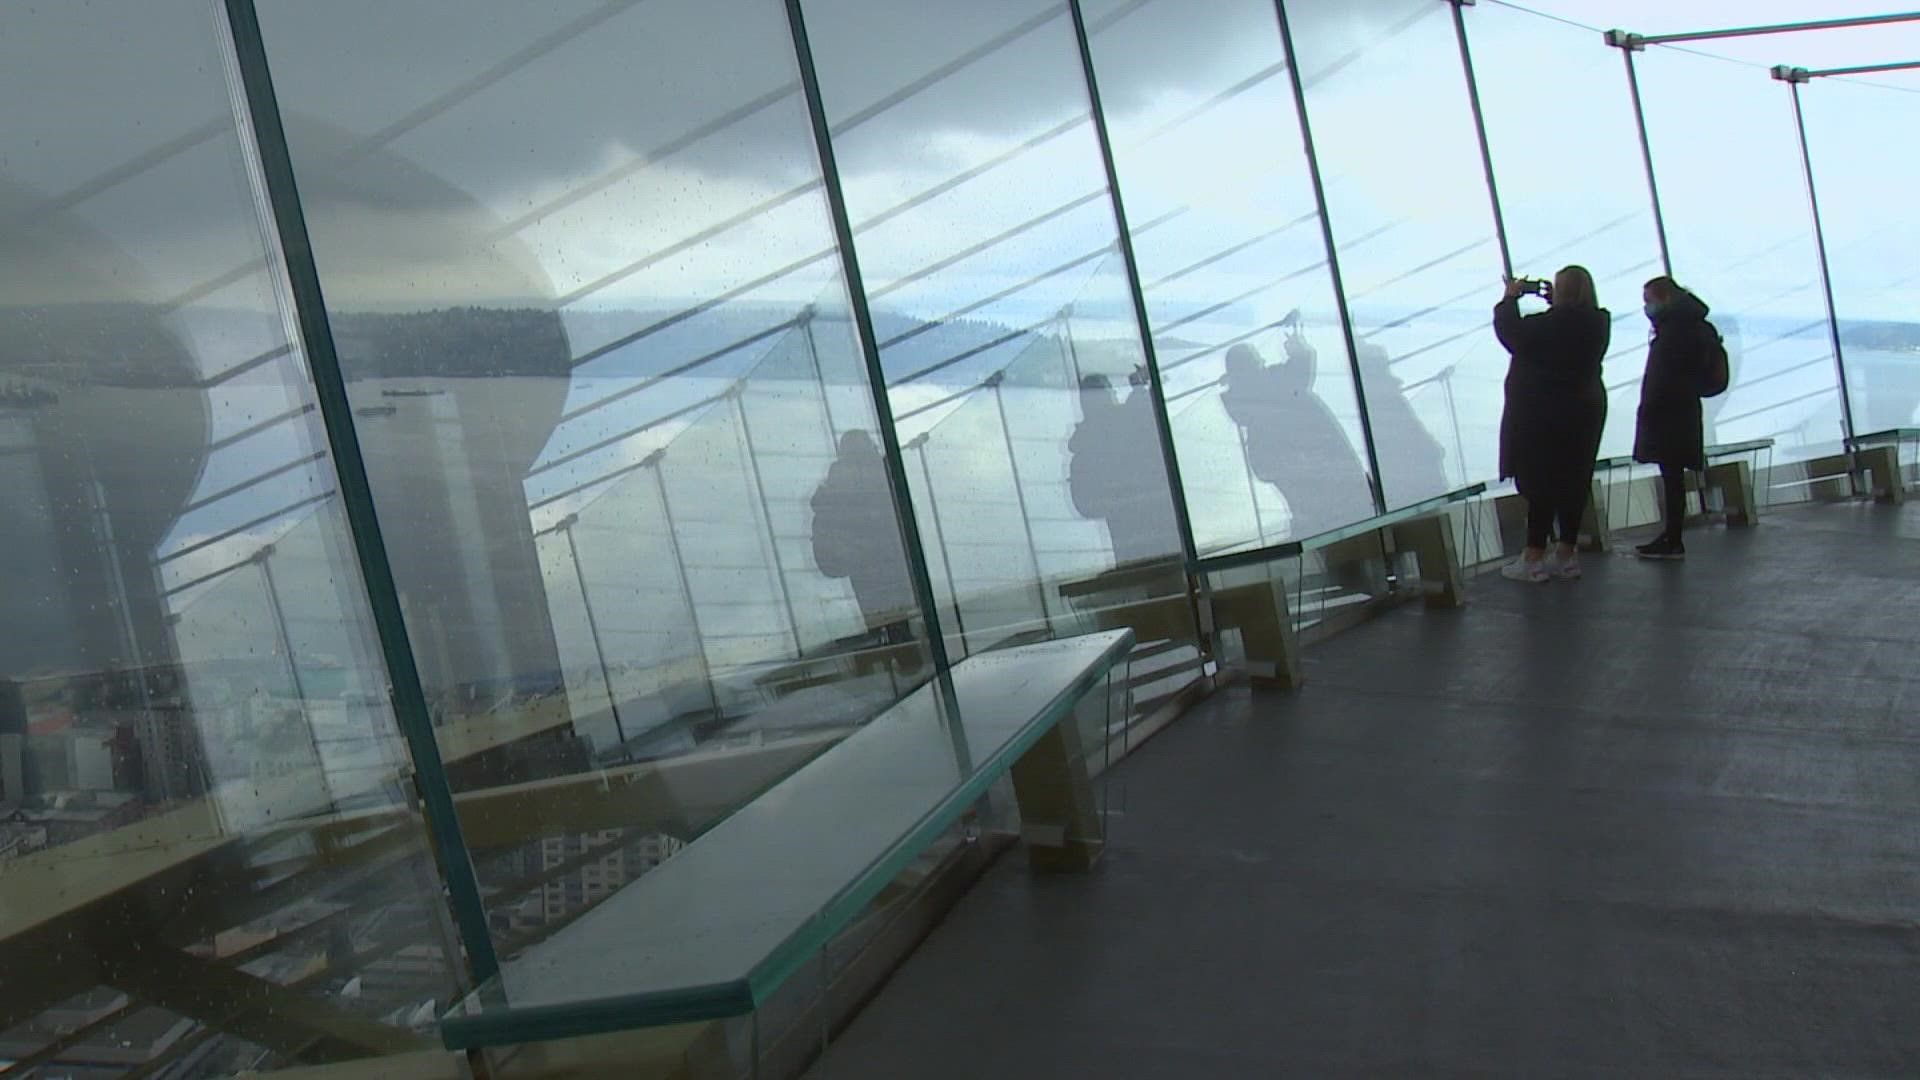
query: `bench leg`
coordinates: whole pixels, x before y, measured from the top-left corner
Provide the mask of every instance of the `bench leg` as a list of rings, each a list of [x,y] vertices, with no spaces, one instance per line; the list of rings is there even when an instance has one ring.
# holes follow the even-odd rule
[[[1856,452],[1857,468],[1869,477],[1869,489],[1876,501],[1899,504],[1904,501],[1904,484],[1899,465],[1898,447],[1890,445],[1864,447]]]
[[[1087,872],[1096,864],[1104,846],[1102,822],[1089,775],[1077,715],[1071,714],[1058,720],[1013,766],[1011,774],[1031,868],[1038,872]]]
[[[1438,584],[1438,591],[1428,593],[1426,600],[1429,607],[1458,607],[1464,604],[1464,586],[1461,575],[1451,516],[1441,513],[1404,522],[1392,527],[1396,548],[1415,553],[1422,582],[1429,585]]]
[[[1249,681],[1253,685],[1295,690],[1305,681],[1299,658],[1299,647],[1288,604],[1284,578],[1255,584],[1215,590],[1212,595],[1213,621],[1216,626],[1233,627],[1240,629]]]
[[[1608,524],[1610,517],[1607,501],[1607,487],[1596,477],[1590,484],[1589,497],[1580,527],[1587,538],[1580,548],[1591,553],[1605,553],[1609,548]]]
[[[1752,527],[1757,521],[1757,501],[1751,465],[1746,459],[1741,459],[1710,465],[1707,476],[1707,487],[1721,491],[1728,526]]]
[[[1527,533],[1527,501],[1515,493],[1494,499],[1494,511],[1501,543],[1500,552],[1519,552],[1525,545]]]

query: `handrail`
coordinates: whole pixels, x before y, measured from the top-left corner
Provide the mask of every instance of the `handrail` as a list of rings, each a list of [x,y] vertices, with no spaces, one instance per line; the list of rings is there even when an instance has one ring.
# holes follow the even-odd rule
[[[1775,440],[1772,436],[1733,443],[1715,444],[1704,447],[1703,456],[1708,459],[1750,453],[1772,449],[1775,445]],[[1630,454],[1596,459],[1595,471],[1611,471],[1615,469],[1630,467],[1639,462]]]
[[[1775,440],[1772,436],[1734,443],[1711,445],[1705,448],[1705,457],[1710,458],[1757,452],[1774,448]]]
[[[1920,428],[1904,427],[1896,427],[1873,432],[1851,436],[1847,441],[1856,447],[1891,442],[1903,442],[1910,439],[1920,440]]]
[[[1477,482],[1441,495],[1307,537],[1248,550],[1229,552],[1197,559],[1189,564],[1189,572],[1199,575],[1289,559],[1416,518],[1484,494],[1488,489],[1487,482]]]

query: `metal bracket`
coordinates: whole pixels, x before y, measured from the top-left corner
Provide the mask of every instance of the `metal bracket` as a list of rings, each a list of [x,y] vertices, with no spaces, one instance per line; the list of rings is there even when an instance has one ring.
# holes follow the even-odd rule
[[[1641,52],[1645,50],[1646,42],[1643,35],[1622,30],[1615,29],[1606,31],[1603,36],[1606,43],[1610,46],[1621,48],[1634,52]]]
[[[1810,73],[1807,68],[1788,65],[1775,65],[1771,70],[1772,79],[1789,83],[1810,83]]]

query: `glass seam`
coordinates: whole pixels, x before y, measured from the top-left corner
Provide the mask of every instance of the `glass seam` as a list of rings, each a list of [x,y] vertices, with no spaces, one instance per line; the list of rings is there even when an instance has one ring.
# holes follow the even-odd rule
[[[289,298],[339,485],[342,504],[387,673],[391,706],[408,748],[430,836],[472,976],[478,982],[492,977],[500,967],[487,926],[484,904],[440,754],[386,551],[312,252],[256,10],[252,0],[221,0],[215,15],[223,36],[241,146],[248,157],[256,207],[272,248],[268,263],[279,268]]]
[[[894,421],[886,380],[833,144],[800,0],[785,0],[788,26],[801,83],[846,292],[868,378],[868,389],[872,401],[907,567],[926,628],[929,653],[941,699],[952,714],[956,752],[964,763],[967,753],[958,722],[958,704],[951,678],[951,666],[906,473],[904,455]]]

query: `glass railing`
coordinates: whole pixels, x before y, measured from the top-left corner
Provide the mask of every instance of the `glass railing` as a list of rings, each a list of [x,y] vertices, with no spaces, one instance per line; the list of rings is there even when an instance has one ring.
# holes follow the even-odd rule
[[[1652,47],[1636,58],[1653,161],[1665,214],[1675,276],[1711,307],[1710,317],[1726,341],[1733,381],[1727,393],[1704,401],[1706,443],[1774,438],[1778,463],[1787,464],[1839,453],[1844,432],[1835,361],[1791,114],[1777,93],[1750,93],[1768,82],[1766,69],[1669,47]],[[1737,185],[1740,200],[1725,197]]]
[[[1279,563],[1228,566],[1222,579],[1285,594],[1296,632],[1335,626],[1398,582],[1375,517],[1493,478],[1506,358],[1487,332],[1501,256],[1461,62],[1471,54],[1507,246],[1520,273],[1588,265],[1615,315],[1605,456],[1629,449],[1643,342],[1637,290],[1661,254],[1620,56],[1588,29],[1499,2],[1452,11],[1428,1],[1011,1],[991,8],[889,0],[805,0],[819,100],[806,94],[788,5],[771,0],[655,0],[569,7],[492,2],[111,0],[8,11],[0,145],[34,148],[0,167],[0,567],[0,1071],[25,1077],[226,1075],[433,1050],[436,1018],[487,966],[548,941],[902,699],[939,693],[934,660],[1123,626],[1135,634],[1118,711],[1085,721],[1087,738],[1119,735],[1202,686],[1203,656],[1188,560],[1297,544]],[[1913,229],[1898,216],[1912,85],[1829,78],[1801,88],[1839,325],[1828,324],[1791,114],[1762,68],[1659,46],[1634,55],[1674,271],[1710,303],[1735,365],[1732,390],[1705,403],[1709,444],[1772,439],[1783,468],[1837,457],[1844,430],[1833,337],[1839,337],[1856,434],[1916,426]],[[370,489],[385,547],[356,549],[343,497]],[[1482,506],[1455,506],[1469,563],[1490,557]],[[417,666],[426,713],[396,708],[390,672]],[[357,438],[369,475],[342,469],[325,421]],[[257,10],[265,43],[234,33],[225,12]],[[458,813],[428,815],[422,793],[444,794]],[[319,406],[338,374],[346,407]],[[266,160],[284,136],[291,175]]]
[[[1910,151],[1902,140],[1888,140],[1883,133],[1910,127],[1920,109],[1920,81],[1910,72],[1868,76],[1819,78],[1799,88],[1813,164],[1856,435],[1915,426],[1920,410],[1920,329],[1913,326],[1913,313],[1920,308],[1920,237],[1910,216],[1887,211],[1901,204],[1902,176],[1911,172]]]

